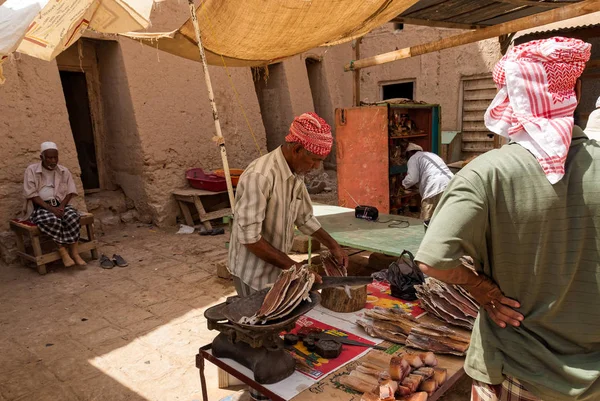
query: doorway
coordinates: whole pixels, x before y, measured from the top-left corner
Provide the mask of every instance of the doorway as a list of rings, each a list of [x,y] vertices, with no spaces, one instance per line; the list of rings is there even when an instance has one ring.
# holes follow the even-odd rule
[[[382,100],[385,100],[399,98],[404,98],[414,100],[414,81],[410,81],[408,82],[394,83],[386,84],[382,84],[381,87]]]
[[[81,172],[81,177],[84,190],[95,190],[100,188],[100,183],[96,153],[96,147],[88,93],[86,76],[85,72],[59,71],[71,128],[76,146]]]

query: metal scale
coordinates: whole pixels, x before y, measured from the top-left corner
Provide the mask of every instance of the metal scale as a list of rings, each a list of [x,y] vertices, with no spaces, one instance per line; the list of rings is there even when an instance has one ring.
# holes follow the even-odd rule
[[[212,341],[212,354],[218,358],[230,358],[253,371],[255,382],[262,384],[272,384],[280,381],[290,376],[295,371],[295,360],[285,349],[284,343],[280,336],[282,332],[294,329],[297,319],[318,305],[321,298],[317,290],[324,288],[367,284],[372,282],[372,277],[323,277],[323,283],[313,285],[310,294],[310,302],[306,301],[301,302],[290,314],[280,319],[271,321],[267,324],[251,325],[237,323],[244,316],[252,316],[259,310],[269,289],[265,289],[243,298],[238,296],[228,298],[225,302],[212,307],[206,310],[204,315],[207,320],[207,326],[209,330],[216,330],[221,333]]]

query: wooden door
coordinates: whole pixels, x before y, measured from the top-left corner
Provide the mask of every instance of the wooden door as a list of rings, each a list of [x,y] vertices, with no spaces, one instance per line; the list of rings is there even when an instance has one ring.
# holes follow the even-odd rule
[[[374,206],[382,213],[389,213],[389,166],[388,143],[388,106],[366,106],[342,109],[336,109],[336,127],[338,198],[340,206],[354,208],[356,204]]]

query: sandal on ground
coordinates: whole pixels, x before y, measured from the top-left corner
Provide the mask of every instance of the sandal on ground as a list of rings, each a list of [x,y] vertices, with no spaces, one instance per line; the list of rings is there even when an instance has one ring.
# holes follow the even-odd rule
[[[106,255],[102,254],[100,259],[99,260],[100,266],[104,269],[112,269],[114,266],[115,265],[112,260],[107,257]]]
[[[119,255],[115,254],[113,254],[113,260],[114,264],[120,267],[126,267],[128,266],[128,262],[123,258]]]

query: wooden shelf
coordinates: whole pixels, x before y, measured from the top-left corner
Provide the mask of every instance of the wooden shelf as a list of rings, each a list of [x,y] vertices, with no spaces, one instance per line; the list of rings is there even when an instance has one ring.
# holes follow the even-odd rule
[[[397,136],[390,136],[389,139],[406,139],[415,138],[428,137],[428,134],[415,134],[415,135]]]

